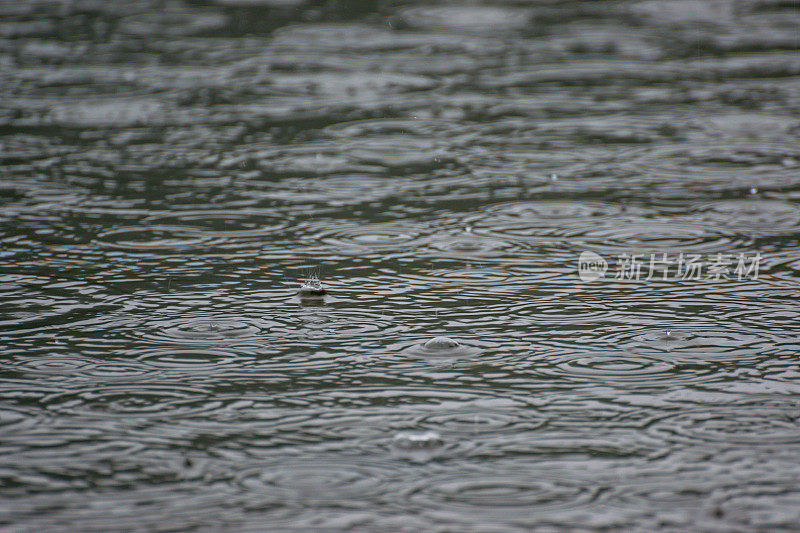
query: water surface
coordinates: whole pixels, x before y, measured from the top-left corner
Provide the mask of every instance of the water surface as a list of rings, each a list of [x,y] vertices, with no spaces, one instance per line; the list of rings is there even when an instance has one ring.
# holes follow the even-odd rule
[[[538,528],[561,530],[777,531],[795,529],[800,521],[800,308],[800,11],[793,1],[569,1],[461,3],[261,0],[76,2],[0,2],[0,523],[13,530],[201,530],[514,531]],[[607,276],[590,282],[579,278],[579,256],[588,250],[607,261]],[[675,260],[693,254],[706,263],[700,280],[677,277]],[[319,276],[328,294],[311,302],[296,293],[308,276]],[[625,254],[642,254],[642,276],[617,276]],[[671,261],[669,274],[647,277],[651,255]],[[735,273],[738,258],[760,256],[759,273]],[[439,335],[455,339],[459,346],[432,350],[424,344]],[[726,270],[707,270],[717,256],[730,259]]]

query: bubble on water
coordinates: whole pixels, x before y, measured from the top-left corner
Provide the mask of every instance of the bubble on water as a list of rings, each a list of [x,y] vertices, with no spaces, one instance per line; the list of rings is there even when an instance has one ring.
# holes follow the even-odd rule
[[[426,341],[416,343],[411,346],[407,347],[404,351],[409,354],[419,357],[435,359],[458,359],[464,357],[469,357],[477,355],[481,353],[481,349],[468,343],[466,344],[452,338],[444,336],[437,336]]]
[[[455,348],[461,345],[459,342],[455,340],[445,336],[438,336],[425,342],[424,347],[429,350],[443,350]]]
[[[415,450],[436,448],[442,444],[443,440],[438,432],[432,431],[418,432],[404,431],[397,434],[393,440],[395,445],[399,448],[406,450]]]

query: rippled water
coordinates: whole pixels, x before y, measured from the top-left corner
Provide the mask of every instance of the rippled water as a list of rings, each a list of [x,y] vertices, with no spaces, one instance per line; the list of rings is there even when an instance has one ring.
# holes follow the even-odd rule
[[[275,0],[95,1],[0,1],[0,523],[14,530],[210,530],[509,531],[541,528],[560,530],[794,531],[800,521],[800,289],[800,11],[795,1],[569,1],[457,3]],[[724,275],[690,279],[646,275],[651,257],[732,257]],[[577,266],[584,251],[607,260],[606,277],[583,282]],[[626,254],[642,254],[642,277],[615,276]],[[759,274],[735,275],[736,258],[760,256]],[[321,280],[325,296],[300,297],[300,286],[313,275]],[[427,342],[445,336],[457,344]]]

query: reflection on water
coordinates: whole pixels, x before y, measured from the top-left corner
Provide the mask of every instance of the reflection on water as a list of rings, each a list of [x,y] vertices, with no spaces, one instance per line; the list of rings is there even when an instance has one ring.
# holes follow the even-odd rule
[[[424,3],[283,0],[75,1],[0,2],[0,467],[1,523],[11,529],[116,530],[264,529],[406,531],[443,530],[791,530],[800,521],[800,389],[798,289],[800,239],[800,11],[794,3],[775,0]],[[761,256],[759,276],[580,280],[577,259],[586,250],[613,264],[621,253]]]

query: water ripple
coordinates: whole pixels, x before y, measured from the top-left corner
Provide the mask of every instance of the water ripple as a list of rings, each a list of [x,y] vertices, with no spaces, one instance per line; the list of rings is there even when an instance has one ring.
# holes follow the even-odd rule
[[[201,249],[219,244],[223,241],[219,238],[200,230],[186,226],[149,225],[145,226],[123,227],[102,232],[98,236],[98,243],[110,247],[128,251],[177,250]]]
[[[797,30],[800,12],[784,0],[635,2],[450,3],[277,0],[117,2],[0,1],[0,385],[1,523],[13,530],[290,530],[460,531],[575,530],[673,531],[792,530],[798,522],[800,351],[798,316],[800,211]],[[617,275],[623,253],[654,254],[748,257],[761,256],[760,276],[629,280]],[[606,277],[585,283],[577,273],[579,255],[589,250],[609,261]],[[301,287],[317,276],[326,292],[322,298],[302,298]]]
[[[62,393],[49,395],[42,402],[48,412],[63,415],[115,418],[121,415],[140,416],[171,417],[194,415],[213,408],[214,403],[208,401],[204,390],[171,384],[159,385],[140,383],[123,385],[109,385],[93,388],[79,388]]]
[[[649,434],[669,442],[692,444],[704,442],[752,446],[782,446],[800,443],[800,427],[796,413],[797,406],[790,402],[777,403],[773,402],[756,404],[740,402],[734,405],[724,406],[713,406],[691,411],[681,411],[660,420],[648,428]]]

